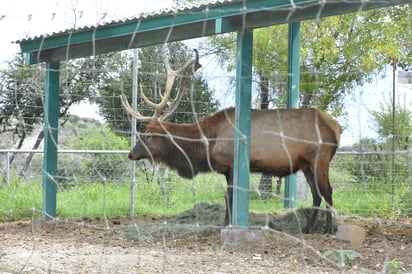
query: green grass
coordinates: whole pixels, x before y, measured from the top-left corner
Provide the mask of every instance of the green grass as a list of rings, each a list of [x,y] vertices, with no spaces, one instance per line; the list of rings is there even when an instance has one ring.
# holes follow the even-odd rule
[[[164,187],[160,187],[155,181],[149,183],[142,181],[136,183],[135,190],[135,215],[140,216],[175,215],[185,210],[192,208],[194,204],[199,202],[216,203],[223,202],[223,191],[215,181],[211,181],[205,185],[201,185],[198,177],[194,182],[181,179],[177,177],[172,180],[166,182]],[[58,215],[66,218],[95,217],[105,215],[109,217],[116,216],[129,216],[130,185],[126,182],[122,183],[91,184],[76,186],[66,190],[58,194]]]
[[[0,221],[3,221],[13,219],[22,219],[30,217],[31,218],[41,208],[42,200],[41,184],[37,182],[31,181],[25,182],[19,178],[13,178],[11,181],[9,187],[3,184],[0,188]]]
[[[376,183],[371,182],[367,185],[357,182],[341,187],[336,191],[334,193],[333,197],[335,201],[335,208],[342,214],[351,214],[363,216],[380,216],[393,217],[408,213],[404,210],[410,210],[410,206],[412,201],[410,196],[409,189],[398,185],[395,189],[395,195],[392,195],[392,190],[390,185],[382,182]]]
[[[201,175],[192,180],[185,180],[172,173],[164,179],[164,187],[159,186],[157,179],[153,178],[148,182],[144,176],[138,176],[135,189],[135,216],[169,216],[178,214],[188,209],[192,209],[194,205],[202,202],[211,204],[218,203],[224,204],[224,190],[226,183],[223,176],[214,174],[207,174]],[[76,183],[69,187],[59,188],[57,196],[57,214],[59,218],[79,219],[85,217],[89,218],[100,217],[129,216],[130,183],[126,182],[86,183]],[[410,208],[410,198],[409,188],[399,189],[398,187],[393,210],[391,188],[381,182],[370,182],[363,184],[354,181],[349,176],[335,172],[331,172],[331,180],[334,184],[334,206],[340,215],[381,216],[392,216],[402,214],[402,208]],[[41,182],[37,181],[25,181],[21,179],[13,179],[9,186],[4,185],[0,187],[0,221],[32,218],[40,216],[42,199]],[[251,212],[269,212],[283,209],[283,193],[262,199],[256,192],[259,182],[259,176],[252,176],[250,184],[250,197],[249,206]],[[297,206],[302,207],[310,206],[311,198],[306,201],[299,202]]]

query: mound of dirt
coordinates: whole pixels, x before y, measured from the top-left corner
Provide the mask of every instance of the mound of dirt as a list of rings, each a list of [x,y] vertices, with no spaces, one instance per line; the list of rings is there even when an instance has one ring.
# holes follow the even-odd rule
[[[177,216],[164,218],[163,222],[164,226],[159,226],[159,223],[149,222],[139,225],[139,236],[145,238],[155,238],[167,236],[179,237],[195,233],[198,235],[205,236],[213,234],[218,234],[223,227],[224,223],[225,210],[225,206],[221,204],[216,204],[198,203],[193,208],[182,213]],[[285,210],[279,212],[265,213],[249,213],[249,219],[250,227],[267,227],[274,230],[293,234],[302,233],[302,228],[306,226],[307,218],[312,210],[305,208]],[[321,210],[318,214],[318,218],[313,231],[315,233],[322,233],[324,229],[326,216],[326,212]],[[334,217],[333,222],[334,229],[336,230],[338,222]],[[135,231],[130,231],[136,236]]]

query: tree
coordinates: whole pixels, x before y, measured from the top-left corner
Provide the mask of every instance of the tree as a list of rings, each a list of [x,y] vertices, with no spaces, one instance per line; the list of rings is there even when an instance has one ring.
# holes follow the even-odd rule
[[[34,130],[36,126],[43,123],[44,111],[45,69],[44,64],[37,67],[25,65],[22,56],[16,55],[14,59],[9,63],[8,67],[0,72],[0,124],[2,128],[0,133],[13,132],[18,138],[17,149],[21,148],[25,140]],[[81,101],[86,97],[91,97],[95,95],[101,74],[104,72],[101,68],[102,63],[100,58],[86,58],[63,62],[60,77],[59,117],[66,117],[68,111],[71,106]],[[33,149],[38,149],[43,137],[42,129],[37,136]],[[22,172],[24,173],[28,167],[34,154],[29,154],[26,159]],[[12,156],[9,164],[11,165],[14,160],[14,156]]]
[[[376,140],[371,138],[362,138],[358,143],[346,148],[349,151],[358,151],[362,152],[358,155],[349,155],[341,159],[342,166],[343,166],[356,178],[355,182],[366,182],[370,179],[377,180],[383,180],[388,177],[387,168],[387,157],[382,153],[384,148],[383,144]]]
[[[88,180],[92,182],[109,180],[115,182],[121,181],[126,176],[125,171],[129,165],[129,161],[125,161],[124,155],[114,154],[97,153],[95,154],[89,154],[82,159],[81,164],[81,177],[87,178]],[[129,146],[129,141],[122,136],[116,134],[111,130],[104,126],[99,126],[101,127],[90,128],[90,130],[84,131],[79,134],[80,139],[78,138],[72,141],[69,147],[71,149],[80,149],[103,150],[126,150]]]
[[[372,75],[381,71],[390,63],[394,57],[408,63],[408,56],[411,52],[407,45],[411,41],[399,35],[404,31],[400,30],[408,20],[408,5],[371,10],[364,12],[348,14],[315,20],[304,23],[302,54],[303,76],[301,90],[310,94],[317,95],[314,105],[328,110],[336,115],[340,115],[343,110],[342,100],[355,87],[371,80]]]
[[[411,54],[409,24],[409,5],[404,5],[362,12],[304,21],[301,26],[301,73],[300,86],[302,107],[313,106],[329,112],[334,116],[341,116],[345,111],[342,102],[346,95],[356,86],[371,80],[371,75],[380,71],[395,57],[405,66],[411,63]],[[287,76],[285,72],[287,61],[287,25],[281,25],[257,29],[254,32],[253,66],[255,75],[254,79],[259,82],[261,103],[270,104],[281,107],[286,105],[285,86]],[[232,71],[235,67],[234,61],[236,43],[235,34],[226,34],[213,37],[209,40],[219,61],[227,71]],[[261,183],[267,183],[267,179],[263,177]],[[261,189],[268,189],[263,185]]]
[[[377,110],[370,112],[374,118],[377,132],[384,143],[386,147],[390,149],[394,144],[394,148],[398,150],[406,150],[411,147],[412,141],[412,111],[404,106],[403,107],[398,104],[396,107],[391,104],[381,104],[379,112]]]
[[[395,178],[400,182],[407,182],[409,166],[408,158],[402,155],[394,154],[397,151],[404,151],[409,149],[412,144],[412,111],[399,105],[395,109],[393,113],[393,104],[381,104],[380,110],[371,112],[374,119],[376,130],[379,135],[378,140],[372,139],[363,139],[357,144],[353,145],[351,149],[357,151],[368,152],[364,154],[346,157],[344,164],[348,170],[362,182],[366,178],[370,178],[386,182],[390,179]]]
[[[411,147],[412,141],[412,111],[400,106],[395,106],[395,112],[392,104],[382,105],[380,111],[372,111],[372,115],[375,120],[376,129],[379,134],[379,140],[367,139],[362,140],[354,148],[363,152],[367,152],[345,158],[342,163],[356,178],[355,182],[368,182],[365,186],[370,192],[375,190],[381,193],[390,194],[391,200],[392,210],[398,209],[404,210],[410,214],[411,196],[411,187],[409,181],[410,173],[410,158],[405,152]],[[397,153],[400,149],[404,153]]]
[[[395,56],[405,68],[411,61],[412,51],[410,46],[409,17],[409,5],[403,5],[356,13],[347,14],[313,20],[303,21],[301,27],[301,73],[300,88],[302,95],[302,101],[310,101],[310,105],[330,112],[335,116],[341,115],[344,111],[342,101],[352,88],[370,80],[372,75],[382,70]],[[276,106],[284,106],[286,99],[284,92],[284,88],[286,80],[287,48],[287,25],[278,25],[270,27],[255,29],[254,34],[253,62],[255,77],[255,81],[260,81],[262,73],[269,79],[270,101]],[[213,53],[217,54],[219,62],[228,71],[232,71],[234,67],[236,41],[234,33],[211,37],[210,42],[214,48]]]
[[[112,70],[118,72],[109,73],[104,81],[104,85],[100,91],[100,100],[97,101],[100,107],[101,113],[112,128],[118,133],[130,133],[130,123],[126,112],[120,110],[122,108],[119,96],[122,92],[131,99],[132,91],[132,56],[126,53],[121,56],[119,52],[111,64]],[[159,91],[164,89],[166,81],[166,72],[163,62],[164,46],[152,46],[139,49],[139,57],[140,65],[138,79],[138,84],[143,90],[146,96],[153,101],[159,101]],[[213,98],[206,81],[200,77],[196,77],[193,86],[189,85],[176,113],[169,118],[170,121],[178,123],[187,123],[194,122],[194,113],[200,116],[216,111],[219,103]],[[168,44],[168,57],[171,65],[176,68],[183,65],[191,54],[191,50],[181,42],[177,42]],[[148,108],[138,94],[138,109],[143,115],[152,116],[153,110]],[[175,82],[171,98],[173,98],[178,82]],[[141,125],[139,122],[139,130]]]

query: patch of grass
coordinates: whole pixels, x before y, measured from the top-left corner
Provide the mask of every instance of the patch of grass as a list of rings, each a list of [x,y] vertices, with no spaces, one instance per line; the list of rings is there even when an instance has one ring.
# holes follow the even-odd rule
[[[40,214],[38,210],[41,209],[42,203],[42,199],[41,184],[30,180],[26,182],[22,178],[14,177],[10,182],[9,186],[3,184],[0,188],[0,220],[15,220],[31,218],[34,213],[37,217]]]
[[[184,211],[192,208],[196,204],[202,202],[213,204],[214,203],[224,203],[224,191],[219,179],[212,175],[198,176],[193,180],[186,180],[176,176],[169,177],[164,184],[159,185],[154,179],[148,182],[144,179],[140,181],[138,177],[135,187],[135,216],[141,216],[176,215]],[[65,189],[57,194],[58,206],[58,215],[62,218],[78,218],[87,217],[91,218],[104,215],[108,217],[119,216],[126,216],[130,215],[129,203],[130,199],[130,184],[127,182],[111,183],[84,184]]]
[[[260,176],[253,175],[250,181],[249,204],[249,208],[251,212],[262,213],[272,211],[279,210],[284,208],[284,196],[283,187],[280,194],[276,194],[274,189],[272,194],[272,195],[267,197],[263,197],[257,193],[256,189],[258,189],[259,185],[259,180]],[[273,188],[275,188],[276,182],[277,181],[273,180]]]
[[[224,204],[226,182],[224,176],[216,174],[202,174],[191,180],[182,179],[173,172],[169,172],[159,185],[158,178],[152,176],[150,180],[143,174],[138,174],[136,178],[135,195],[135,216],[168,216],[177,215],[192,208],[198,203],[217,204]],[[130,185],[128,181],[97,183],[77,181],[69,184],[65,187],[59,187],[57,195],[57,213],[60,218],[91,218],[105,216],[109,217],[122,216],[129,216]],[[367,216],[375,215],[380,216],[392,216],[396,214],[401,214],[403,204],[394,204],[397,211],[393,211],[391,188],[381,182],[371,182],[363,183],[355,182],[347,176],[341,176],[333,190],[334,206],[340,214]],[[11,181],[9,186],[3,184],[0,188],[0,221],[30,218],[34,215],[40,217],[42,202],[41,180],[29,181],[16,177]],[[255,190],[258,188],[260,175],[253,175],[250,180],[249,205],[250,211],[256,213],[277,211],[283,209],[283,192],[263,199]],[[410,195],[407,188],[403,193],[398,189],[394,201],[405,201],[401,198]],[[309,207],[312,202],[310,198],[302,202],[298,202],[297,207]],[[333,177],[338,178],[338,173],[334,173]]]
[[[112,183],[105,184],[98,183],[94,184],[87,184],[71,187],[57,193],[57,215],[61,218],[78,218],[87,217],[91,218],[105,216],[109,217],[120,216],[125,216],[128,214],[129,200],[127,199],[128,195],[128,190],[125,184],[110,184]]]
[[[345,269],[347,265],[351,265],[355,263],[360,259],[363,260],[364,258],[358,253],[352,250],[331,248],[327,250],[326,250],[322,255],[330,260],[330,262],[336,265],[341,269]]]
[[[403,210],[402,208],[406,206],[406,204],[402,204],[403,198],[406,195],[404,190],[401,190],[398,186],[396,189],[395,195],[392,195],[390,185],[383,182],[374,182],[376,181],[362,184],[358,182],[347,184],[337,189],[333,195],[335,208],[342,214],[352,214],[362,216],[385,216],[387,217],[400,215]]]
[[[395,259],[394,259],[390,261],[389,260],[388,267],[388,272],[386,273],[392,274],[405,273],[407,271],[405,267],[403,262]]]

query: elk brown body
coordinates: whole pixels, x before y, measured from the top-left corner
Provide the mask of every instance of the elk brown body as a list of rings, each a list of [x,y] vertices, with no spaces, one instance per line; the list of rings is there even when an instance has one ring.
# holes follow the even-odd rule
[[[329,179],[329,166],[339,144],[341,128],[337,122],[322,112],[315,109],[306,108],[296,109],[252,110],[251,115],[250,158],[250,172],[263,172],[278,176],[285,176],[302,170],[310,187],[313,199],[313,207],[304,232],[310,232],[315,223],[319,206],[323,197],[328,208],[332,208],[332,189]],[[148,122],[146,132],[140,136],[140,140],[130,153],[128,157],[132,160],[148,159],[155,162],[161,162],[178,172],[181,177],[192,178],[201,172],[216,172],[225,175],[228,186],[226,197],[226,208],[225,225],[230,224],[231,216],[233,188],[234,126],[234,108],[229,108],[202,119],[198,123],[190,124],[176,124],[168,122]],[[328,209],[325,229],[326,233],[332,233],[332,214]]]

